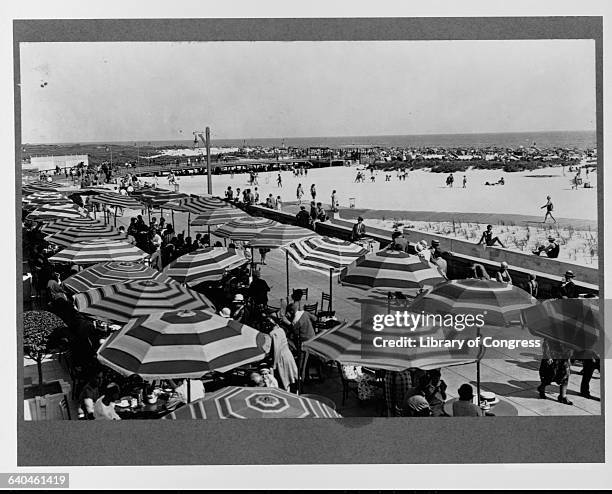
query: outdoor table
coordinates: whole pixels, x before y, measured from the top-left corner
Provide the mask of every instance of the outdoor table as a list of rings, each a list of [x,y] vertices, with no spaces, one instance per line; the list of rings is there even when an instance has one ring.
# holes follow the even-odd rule
[[[499,402],[495,405],[491,406],[490,410],[484,410],[485,416],[518,416],[518,410],[508,401],[502,398],[499,398]],[[444,410],[448,415],[452,416],[453,403],[458,399],[454,398],[446,401],[444,405]]]
[[[152,404],[144,403],[134,408],[130,407],[122,407],[116,406],[115,410],[122,420],[139,419],[156,419],[170,411],[166,406],[168,400],[158,396],[157,402]]]

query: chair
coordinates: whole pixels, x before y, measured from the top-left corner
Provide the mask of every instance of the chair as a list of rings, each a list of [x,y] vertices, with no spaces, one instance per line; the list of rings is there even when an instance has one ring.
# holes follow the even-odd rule
[[[59,401],[58,405],[62,419],[63,420],[71,420],[70,408],[69,407],[68,400],[66,395],[63,395],[63,398]]]
[[[301,291],[303,297],[307,300],[308,300],[308,293],[309,289],[307,288],[299,288],[297,289],[293,289],[292,292],[292,299],[295,299],[297,294],[295,293]],[[299,297],[299,299],[295,301],[297,301],[301,300],[301,297]]]
[[[316,303],[312,304],[304,304],[303,309],[304,311],[309,312],[315,315],[317,314],[318,305],[319,305],[317,301]]]
[[[338,371],[341,379],[343,389],[342,398],[342,406],[344,406],[346,400],[349,396],[349,395],[352,390],[356,397],[358,397],[357,389],[358,385],[357,381],[347,378],[345,374],[341,363],[337,362]]]

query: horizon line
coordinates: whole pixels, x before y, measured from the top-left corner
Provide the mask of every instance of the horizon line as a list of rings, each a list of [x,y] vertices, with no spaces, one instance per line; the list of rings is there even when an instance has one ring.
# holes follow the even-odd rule
[[[541,130],[519,131],[473,132],[436,132],[416,134],[396,134],[354,135],[314,136],[295,136],[267,137],[219,137],[215,138],[211,137],[211,142],[218,141],[235,141],[293,139],[327,139],[350,138],[371,138],[406,137],[441,136],[474,135],[527,134],[559,133],[576,132],[597,132],[597,129],[570,129],[568,130]],[[21,146],[50,145],[87,144],[100,144],[134,142],[140,143],[147,142],[178,141],[183,140],[180,138],[157,138],[153,139],[132,139],[88,141],[83,140],[78,141],[21,143]],[[185,141],[190,141],[193,139],[185,137]]]

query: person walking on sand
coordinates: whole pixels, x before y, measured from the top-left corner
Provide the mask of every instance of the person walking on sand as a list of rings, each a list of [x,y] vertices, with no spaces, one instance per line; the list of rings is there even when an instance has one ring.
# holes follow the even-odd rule
[[[316,199],[316,189],[315,184],[312,184],[310,189],[311,197],[312,195],[312,200],[315,201]]]
[[[465,174],[463,177],[463,188],[466,188],[467,180],[467,178]]]
[[[278,173],[277,180],[277,186],[281,188],[282,188],[282,178],[280,173]]]
[[[331,197],[331,211],[333,212],[337,212],[338,210],[338,202],[336,190],[333,190]]]
[[[298,204],[301,205],[301,201],[304,194],[304,192],[301,183],[299,183],[297,188],[296,195],[297,196]]]
[[[546,213],[543,222],[544,224],[549,216],[553,219],[554,223],[556,223],[556,219],[553,217],[552,212],[554,208],[554,206],[551,200],[551,196],[547,196],[547,201],[545,205],[541,206],[540,210],[546,208]]]

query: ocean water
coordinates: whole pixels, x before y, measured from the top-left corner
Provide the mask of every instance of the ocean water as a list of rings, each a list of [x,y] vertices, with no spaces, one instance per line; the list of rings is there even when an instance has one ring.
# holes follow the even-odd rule
[[[462,134],[444,134],[377,136],[312,137],[288,138],[221,139],[211,139],[211,146],[218,147],[262,146],[267,147],[331,147],[352,146],[410,147],[449,148],[476,148],[491,147],[514,148],[521,146],[529,147],[534,145],[540,148],[563,148],[592,149],[596,147],[596,131],[565,131],[559,132],[486,133]],[[193,140],[144,141],[124,141],[116,144],[131,144],[148,145],[160,147],[165,146],[178,146],[193,147]]]

